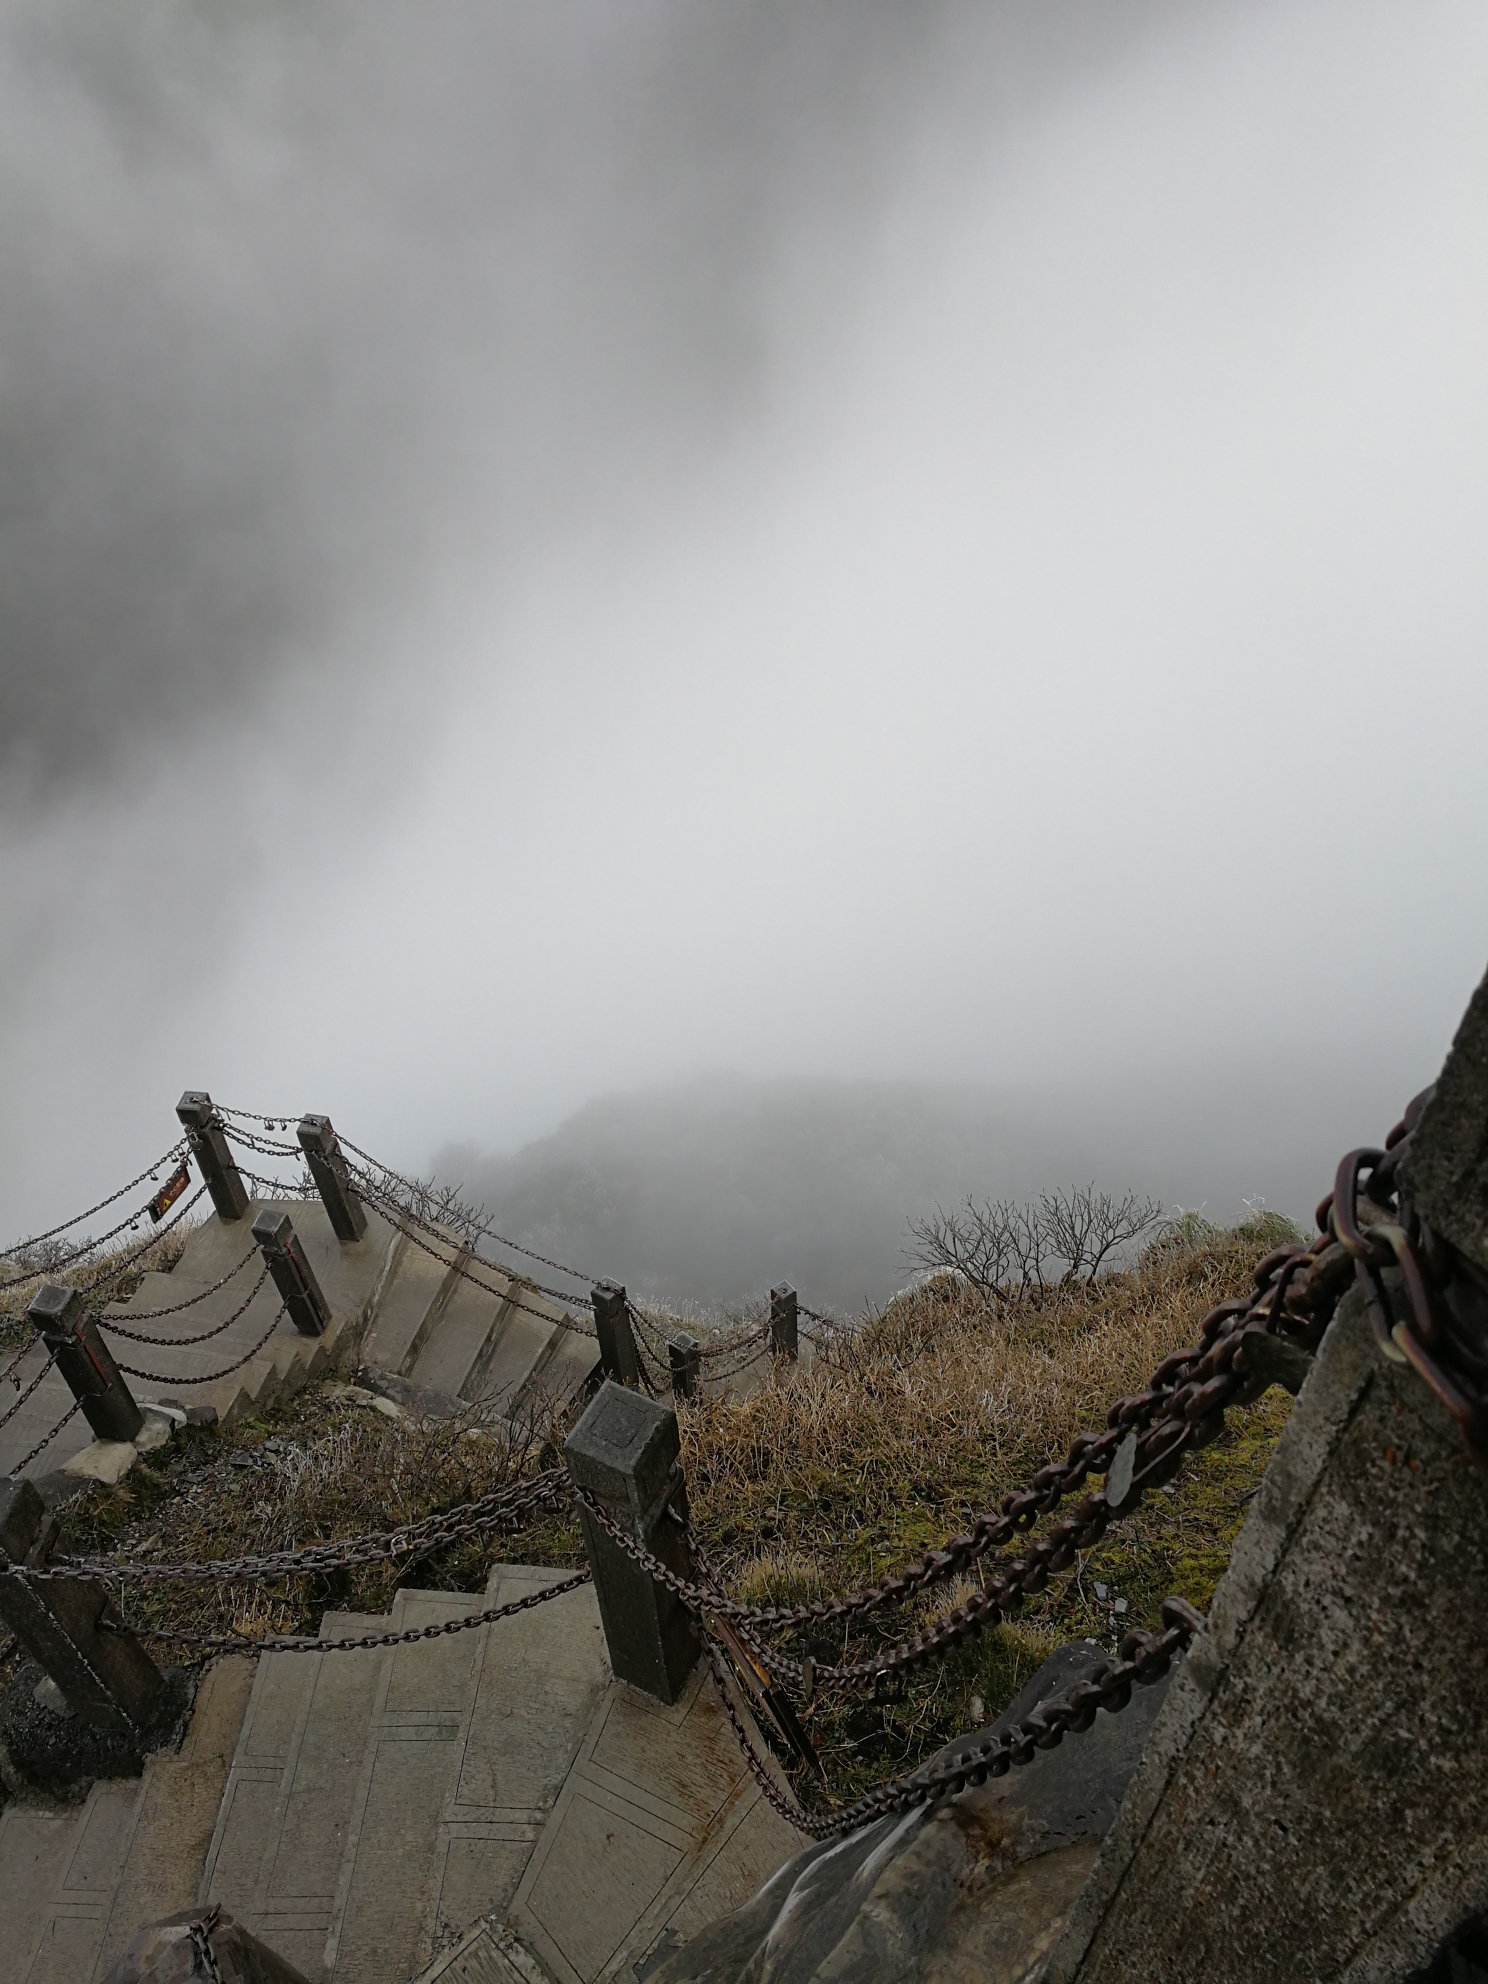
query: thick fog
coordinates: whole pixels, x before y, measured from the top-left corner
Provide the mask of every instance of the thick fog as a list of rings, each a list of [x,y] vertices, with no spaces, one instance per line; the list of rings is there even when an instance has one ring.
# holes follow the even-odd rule
[[[1343,1146],[1377,1136],[1436,1067],[1488,954],[1485,390],[1488,16],[1469,4],[997,5],[371,4],[245,9],[0,0],[0,1228],[15,1235],[73,1211],[168,1143],[181,1088],[287,1115],[317,1107],[393,1164],[464,1178],[527,1228],[607,1248],[595,1268],[661,1291],[735,1297],[787,1273],[849,1303],[903,1278],[904,1217],[935,1199],[1098,1177],[1233,1218],[1248,1195],[1306,1213]]]

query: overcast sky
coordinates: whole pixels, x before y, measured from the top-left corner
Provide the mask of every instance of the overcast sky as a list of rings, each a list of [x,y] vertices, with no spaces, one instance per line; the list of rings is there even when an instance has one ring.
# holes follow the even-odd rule
[[[1260,1084],[1321,1065],[1334,1091],[1403,1097],[1433,1073],[1488,954],[1485,414],[1488,13],[1464,3],[736,5],[657,0],[237,8],[0,0],[0,1228],[46,1225],[167,1143],[183,1086],[264,1111],[321,1108],[395,1163],[424,1166],[446,1144],[510,1152],[597,1096],[693,1074],[1169,1089],[1185,1109],[1215,1067]]]

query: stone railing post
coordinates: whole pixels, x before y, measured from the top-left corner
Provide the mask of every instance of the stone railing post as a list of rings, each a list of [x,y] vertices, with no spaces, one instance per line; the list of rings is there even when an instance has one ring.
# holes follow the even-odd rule
[[[349,1179],[345,1158],[328,1115],[305,1114],[298,1125],[297,1135],[336,1237],[344,1245],[360,1241],[367,1229],[366,1213]]]
[[[308,1336],[321,1336],[330,1320],[329,1306],[293,1228],[288,1213],[267,1207],[254,1220],[251,1234],[259,1246],[271,1276],[297,1331]]]
[[[772,1356],[796,1362],[798,1355],[798,1298],[796,1290],[788,1284],[782,1282],[770,1290],[770,1347]]]
[[[36,1568],[45,1548],[45,1508],[35,1486],[24,1478],[0,1477],[0,1617],[52,1680],[73,1712],[85,1721],[126,1737],[148,1729],[161,1694],[164,1678],[137,1642],[128,1635],[100,1632],[97,1625],[110,1596],[103,1584],[89,1578],[25,1581],[15,1568]]]
[[[132,1442],[145,1424],[141,1412],[92,1315],[88,1313],[78,1289],[48,1282],[41,1287],[26,1312],[98,1440]]]
[[[237,1221],[247,1212],[250,1200],[232,1154],[220,1116],[208,1093],[197,1091],[185,1091],[179,1100],[176,1113],[186,1131],[192,1154],[219,1217],[226,1222]]]
[[[701,1347],[699,1340],[683,1330],[673,1330],[668,1337],[668,1356],[674,1396],[689,1399],[696,1397],[700,1393],[702,1378]]]
[[[1488,1912],[1488,1723],[1482,1686],[1488,1633],[1488,1488],[1447,1409],[1414,1369],[1383,1354],[1357,1288],[1342,1300],[1282,1435],[1207,1618],[1167,1696],[1116,1821],[1042,1975],[1042,1984],[1265,1984],[1281,1978],[1400,1980],[1427,1969],[1464,1919]],[[1417,1213],[1469,1263],[1440,1292],[1466,1336],[1487,1351],[1488,1237],[1488,980],[1477,992],[1399,1170]]]
[[[640,1367],[632,1330],[625,1287],[603,1279],[594,1286],[591,1298],[604,1376],[622,1384],[638,1388],[641,1384]]]
[[[685,1491],[678,1464],[680,1445],[675,1411],[611,1380],[604,1384],[566,1440],[565,1452],[572,1481],[590,1494],[618,1524],[679,1576],[692,1579],[693,1570],[686,1528],[670,1511],[685,1517]],[[580,1519],[614,1675],[665,1703],[676,1701],[698,1657],[699,1645],[690,1615],[678,1599],[637,1564],[595,1521],[580,1502]]]

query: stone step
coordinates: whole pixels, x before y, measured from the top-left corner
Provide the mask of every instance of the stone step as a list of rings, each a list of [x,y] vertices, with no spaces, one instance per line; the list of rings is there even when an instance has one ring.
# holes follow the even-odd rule
[[[262,1351],[220,1380],[200,1382],[210,1373],[237,1362],[263,1334],[280,1305],[271,1283],[265,1283],[249,1307],[218,1336],[199,1344],[142,1345],[114,1335],[109,1341],[119,1362],[155,1375],[127,1380],[141,1404],[166,1396],[213,1408],[227,1425],[320,1375],[344,1355],[351,1356],[400,1272],[407,1246],[402,1234],[372,1212],[363,1239],[342,1247],[319,1200],[254,1201],[245,1217],[226,1226],[215,1214],[190,1231],[182,1257],[171,1274],[150,1273],[130,1300],[110,1306],[105,1315],[129,1327],[134,1316],[148,1333],[174,1339],[200,1334],[233,1315],[259,1272],[252,1261],[222,1287],[178,1315],[144,1320],[144,1314],[203,1290],[242,1260],[251,1243],[252,1219],[267,1206],[288,1212],[332,1313],[322,1337],[302,1337],[285,1318]],[[53,1370],[0,1433],[0,1473],[14,1473],[36,1443],[55,1426],[74,1401],[63,1379]],[[80,1412],[24,1470],[35,1479],[54,1473],[92,1444],[93,1434]],[[20,1367],[23,1384],[40,1368],[40,1349]]]
[[[506,1302],[483,1352],[463,1383],[462,1397],[502,1407],[509,1416],[558,1346],[557,1321],[534,1313],[524,1296],[522,1304]]]
[[[243,1822],[257,1834],[258,1863],[251,1904],[230,1908],[248,1928],[313,1979],[320,1979],[351,1813],[367,1743],[374,1696],[386,1648],[269,1657],[270,1661],[297,1661],[307,1674],[279,1684],[300,1706],[279,1773],[272,1810],[266,1814],[255,1799]],[[321,1622],[322,1637],[352,1637],[385,1633],[391,1625],[388,1617],[329,1612]],[[226,1900],[224,1893],[204,1887],[202,1899]]]
[[[0,1817],[0,1973],[19,1984],[82,1984],[105,1975],[140,1922],[192,1904],[248,1696],[252,1663],[234,1658],[218,1662],[204,1676],[181,1751],[148,1758],[142,1779],[99,1782],[77,1808],[10,1802]]]
[[[462,1257],[456,1244],[440,1245],[438,1257],[410,1241],[405,1243],[397,1273],[385,1294],[363,1344],[363,1361],[399,1375],[406,1375],[405,1367],[414,1361],[456,1284],[455,1262]]]
[[[565,1323],[555,1327],[552,1353],[534,1374],[518,1401],[518,1408],[539,1417],[547,1405],[567,1405],[600,1371],[599,1345],[593,1335],[586,1334],[573,1325]]]
[[[479,1917],[508,1910],[536,1842],[611,1678],[593,1587],[586,1586],[486,1628],[476,1658],[473,1690],[457,1739],[433,1860],[419,1955],[444,1947]],[[562,1580],[568,1573],[544,1567],[498,1565],[488,1583],[488,1605],[502,1605]]]
[[[698,1665],[678,1702],[668,1707],[622,1683],[608,1685],[518,1887],[504,1925],[556,1984],[597,1984],[597,1980],[629,1980],[653,1953],[680,1947],[707,1924],[747,1901],[800,1845],[800,1836],[775,1813],[746,1769],[705,1662]]]
[[[322,1654],[271,1654],[260,1659],[198,1897],[224,1906],[314,1981],[342,1977],[359,1984],[404,1984],[432,1949],[466,1929],[475,1917],[508,1904],[609,1678],[594,1595],[586,1588],[498,1624],[389,1648]],[[496,1566],[485,1596],[404,1590],[386,1619],[327,1613],[322,1636],[409,1630],[510,1601],[567,1575],[544,1567]]]
[[[273,1895],[277,1848],[287,1817],[297,1823],[296,1784],[303,1790],[307,1781],[300,1768],[304,1741],[322,1674],[329,1670],[320,1723],[311,1745],[311,1758],[325,1749],[325,1725],[333,1723],[340,1684],[335,1663],[363,1664],[360,1654],[271,1653],[258,1658],[251,1691],[202,1871],[199,1897],[205,1905],[218,1902],[256,1932],[261,1895]],[[386,1630],[388,1621],[375,1615],[329,1612],[320,1621],[323,1637]],[[370,1701],[363,1721],[347,1735],[359,1765],[370,1716]],[[317,1965],[326,1933],[323,1925],[314,1957]],[[331,1877],[333,1891],[340,1858],[339,1848]]]
[[[255,1661],[235,1654],[217,1659],[203,1677],[181,1751],[148,1759],[134,1810],[134,1817],[94,1974],[95,1981],[105,1976],[141,1924],[189,1906],[194,1902],[252,1685]]]
[[[358,1984],[404,1984],[417,1968],[440,1825],[481,1652],[482,1628],[386,1648],[374,1689],[369,1730],[355,1792],[324,1956],[325,1975]],[[482,1608],[475,1594],[404,1590],[397,1593],[389,1624],[393,1631],[435,1625]]]
[[[421,1387],[464,1396],[463,1388],[496,1331],[504,1308],[505,1277],[482,1265],[481,1281],[492,1283],[497,1291],[461,1276],[412,1367],[402,1374]]]

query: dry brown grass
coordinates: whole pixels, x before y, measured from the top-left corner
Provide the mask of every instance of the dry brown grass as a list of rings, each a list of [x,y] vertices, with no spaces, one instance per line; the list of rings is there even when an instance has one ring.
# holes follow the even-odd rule
[[[0,1355],[11,1356],[18,1349],[34,1340],[34,1332],[24,1313],[40,1287],[48,1281],[62,1281],[87,1293],[109,1276],[106,1298],[111,1301],[127,1299],[139,1286],[145,1273],[152,1270],[169,1272],[181,1258],[195,1222],[186,1221],[151,1240],[143,1233],[126,1233],[121,1240],[88,1259],[68,1263],[59,1242],[60,1260],[49,1257],[45,1250],[30,1259],[24,1255],[0,1261],[0,1333]],[[136,1254],[123,1273],[116,1273],[120,1262],[130,1254]]]

